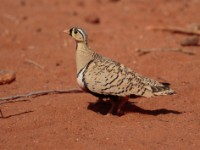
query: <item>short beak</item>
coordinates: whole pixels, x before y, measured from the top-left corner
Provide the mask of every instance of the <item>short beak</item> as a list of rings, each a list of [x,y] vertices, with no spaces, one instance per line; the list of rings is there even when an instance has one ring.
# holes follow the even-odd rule
[[[64,30],[63,32],[68,34],[69,36],[70,33],[68,29]]]

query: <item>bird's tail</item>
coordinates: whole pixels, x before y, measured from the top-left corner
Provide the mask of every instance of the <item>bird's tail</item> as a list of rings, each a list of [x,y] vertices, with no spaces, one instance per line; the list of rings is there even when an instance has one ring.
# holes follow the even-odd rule
[[[170,84],[168,83],[160,83],[163,85],[159,86],[153,86],[151,87],[154,95],[158,96],[161,95],[170,95],[175,94],[175,91],[170,88]]]

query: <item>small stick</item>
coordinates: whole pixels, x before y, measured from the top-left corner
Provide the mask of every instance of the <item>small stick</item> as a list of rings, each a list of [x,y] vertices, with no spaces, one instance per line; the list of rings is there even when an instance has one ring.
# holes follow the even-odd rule
[[[4,116],[1,109],[0,108],[0,113],[1,117],[0,118],[4,118]]]
[[[185,28],[177,27],[162,27],[164,26],[157,27],[153,27],[149,26],[151,27],[147,27],[147,29],[154,30],[158,30],[171,32],[184,34],[195,35],[200,35],[200,30],[194,30]]]
[[[37,68],[44,69],[44,66],[43,66],[38,63],[34,61],[29,59],[25,59],[24,61],[37,67]]]
[[[0,101],[5,101],[9,101],[21,98],[36,97],[44,95],[54,94],[58,94],[71,93],[83,93],[83,91],[79,89],[70,89],[66,90],[50,90],[38,91],[32,92],[25,94],[20,94],[6,97],[0,98]],[[0,103],[1,104],[3,102]]]
[[[27,111],[16,114],[5,116],[0,117],[0,118],[4,119],[8,119],[8,118],[21,115],[33,112],[34,111],[29,110],[31,111]]]
[[[161,51],[167,51],[180,52],[190,55],[194,55],[195,53],[181,49],[182,48],[159,48],[145,49],[144,49],[139,48],[135,50],[141,54],[139,55],[144,55],[150,53],[150,52]]]

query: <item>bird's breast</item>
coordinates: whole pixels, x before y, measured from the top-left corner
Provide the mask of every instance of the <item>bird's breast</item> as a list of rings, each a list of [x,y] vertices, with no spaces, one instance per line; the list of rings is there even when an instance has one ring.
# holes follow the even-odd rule
[[[83,78],[84,80],[84,72],[86,68],[84,68],[78,73],[77,78],[77,82],[80,87],[80,88],[85,89],[85,86]]]

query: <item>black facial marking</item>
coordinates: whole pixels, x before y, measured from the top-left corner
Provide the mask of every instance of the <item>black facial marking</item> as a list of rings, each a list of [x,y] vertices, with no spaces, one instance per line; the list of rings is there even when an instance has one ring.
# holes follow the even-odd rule
[[[75,34],[79,33],[78,32],[77,28],[75,28],[74,31]]]
[[[72,27],[69,31],[69,35],[72,36],[72,32],[73,28]]]

